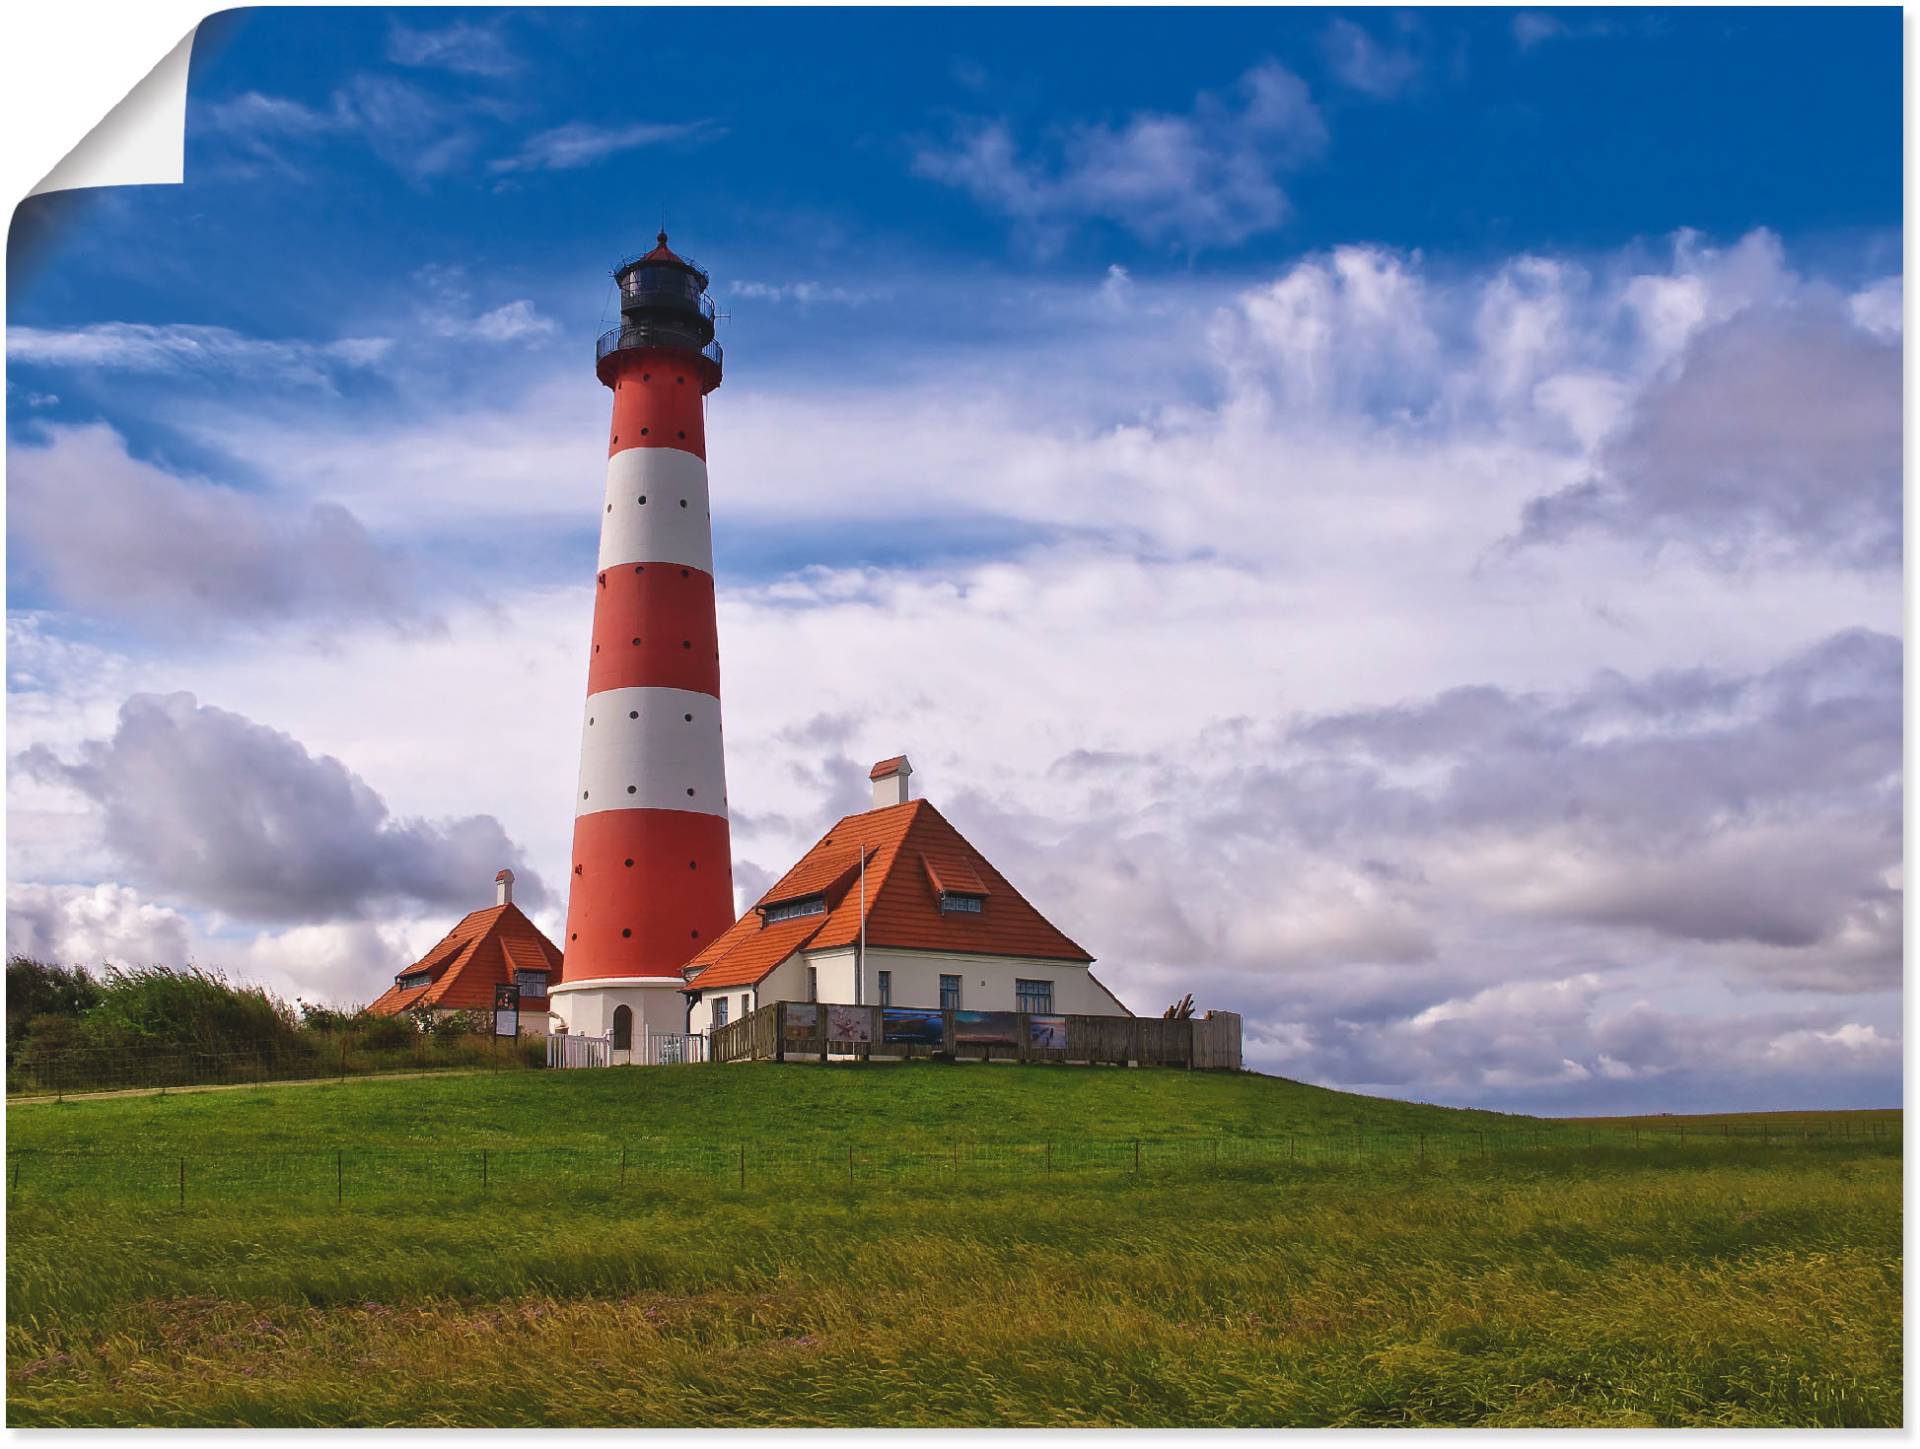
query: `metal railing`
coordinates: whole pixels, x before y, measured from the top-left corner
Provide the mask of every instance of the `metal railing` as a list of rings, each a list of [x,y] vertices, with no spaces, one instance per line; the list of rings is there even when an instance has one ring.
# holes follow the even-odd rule
[[[599,337],[596,344],[596,365],[614,352],[636,348],[655,347],[697,352],[713,364],[716,373],[723,371],[723,348],[717,339],[701,345],[685,330],[643,323],[625,325],[611,329]]]

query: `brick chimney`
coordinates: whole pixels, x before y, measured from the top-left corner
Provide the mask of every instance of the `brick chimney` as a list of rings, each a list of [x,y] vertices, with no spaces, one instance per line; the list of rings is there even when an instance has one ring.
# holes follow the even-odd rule
[[[876,763],[870,772],[874,808],[882,808],[905,803],[911,797],[909,784],[912,768],[906,756],[901,755]]]
[[[502,869],[495,877],[497,895],[496,904],[502,906],[512,904],[514,875],[511,869]]]

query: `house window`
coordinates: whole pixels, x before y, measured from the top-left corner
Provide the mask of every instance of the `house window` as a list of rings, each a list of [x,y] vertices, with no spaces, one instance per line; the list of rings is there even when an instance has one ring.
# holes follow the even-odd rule
[[[548,973],[543,971],[523,971],[517,971],[515,980],[522,996],[543,997],[548,994]]]
[[[943,891],[940,897],[940,908],[943,913],[981,913],[983,909],[983,899],[980,895],[965,894]]]
[[[807,1002],[818,1002],[818,969],[810,965],[807,969]]]
[[[826,913],[824,897],[818,895],[770,905],[763,910],[763,924],[771,924],[788,919]]]
[[[751,1013],[750,996],[746,993],[742,993],[740,997],[740,1011],[743,1019]]]
[[[398,977],[396,985],[402,990],[410,990],[428,985],[432,979],[430,971]]]
[[[728,1018],[728,1000],[723,996],[714,998],[712,1009],[712,1025],[715,1029],[726,1026]]]
[[[617,1007],[613,1017],[612,1034],[612,1046],[614,1050],[631,1050],[632,1042],[632,1012],[630,1006],[622,1005]]]
[[[883,1008],[892,1005],[891,995],[891,970],[881,970],[877,973],[879,1002]]]
[[[1017,1011],[1038,1014],[1051,1014],[1053,1010],[1052,981],[1046,980],[1016,979]]]
[[[961,1008],[961,976],[941,974],[940,979],[940,1005],[943,1010],[957,1010]]]

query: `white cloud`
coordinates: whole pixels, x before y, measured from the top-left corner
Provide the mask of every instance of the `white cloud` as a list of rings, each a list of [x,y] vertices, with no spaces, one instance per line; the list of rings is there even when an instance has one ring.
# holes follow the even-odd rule
[[[188,921],[176,911],[144,901],[133,889],[107,881],[92,886],[9,882],[7,893],[7,947],[9,955],[21,955],[54,964],[138,966],[184,964],[190,952],[191,929]]]
[[[521,62],[507,42],[500,26],[461,21],[436,29],[415,29],[397,21],[390,26],[387,48],[388,58],[399,64],[437,68],[464,75],[498,77],[512,74],[521,68]]]
[[[185,324],[102,323],[69,330],[9,326],[6,337],[8,359],[14,364],[211,378],[223,376],[331,390],[336,374],[379,366],[391,350],[391,339],[374,337],[341,339],[330,343],[255,338],[222,327]]]
[[[124,440],[103,424],[46,427],[9,448],[9,537],[14,541],[14,585],[38,589],[76,616],[115,620],[142,629],[203,634],[215,627],[246,632],[290,619],[315,624],[358,615],[399,622],[419,619],[398,553],[377,543],[350,512],[334,503],[277,500],[185,477],[129,455]]]
[[[700,143],[723,137],[725,129],[706,119],[689,122],[647,122],[618,126],[603,126],[576,121],[529,136],[516,153],[490,161],[488,169],[497,174],[578,169],[593,165],[621,152],[673,143]]]
[[[1227,100],[1204,92],[1187,114],[1139,111],[1118,126],[1082,122],[1028,156],[1004,120],[977,121],[946,145],[924,145],[914,160],[915,173],[967,191],[979,204],[1012,218],[1035,247],[1051,250],[1074,223],[1098,219],[1120,225],[1146,239],[1196,247],[1239,242],[1284,224],[1292,209],[1277,173],[1317,157],[1326,144],[1326,127],[1304,81],[1283,66],[1268,61],[1245,72]]]
[[[1383,44],[1363,27],[1343,17],[1337,17],[1330,24],[1323,39],[1329,62],[1336,77],[1344,84],[1376,99],[1390,99],[1402,92],[1418,75],[1421,69],[1421,59],[1409,45]]]

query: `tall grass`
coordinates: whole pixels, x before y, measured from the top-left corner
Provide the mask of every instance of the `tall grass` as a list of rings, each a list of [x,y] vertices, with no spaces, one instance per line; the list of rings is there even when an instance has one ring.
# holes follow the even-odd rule
[[[963,1174],[934,1181],[701,1181],[497,1182],[457,1194],[384,1193],[356,1206],[239,1191],[173,1209],[112,1190],[9,1197],[8,1422],[16,1424],[730,1424],[1894,1424],[1900,1417],[1900,1161],[1894,1137],[1787,1147],[1701,1141],[1636,1152],[1575,1144],[1441,1165],[1388,1157],[1297,1166],[1191,1160],[1145,1173],[1096,1171],[1037,1178]],[[477,1116],[423,1137],[395,1108],[403,1082],[30,1109],[11,1118],[45,1149],[80,1131],[100,1146],[160,1135],[172,1146],[217,1133],[232,1148],[356,1127],[380,1143],[471,1142],[486,1132]],[[633,1131],[632,1118],[601,1119],[643,1095],[655,1136],[697,1136],[698,1101],[605,1072],[417,1083],[496,1113],[494,1133],[548,1128],[548,1140],[585,1147]],[[1159,1127],[1253,1128],[1289,1114],[1401,1118],[1402,1107],[1273,1084],[1159,1073]],[[947,1085],[968,1075],[927,1067],[848,1073],[864,1134],[933,1139],[956,1126]],[[1126,1105],[1144,1073],[1088,1073],[1049,1108],[1044,1085],[1026,1093],[1031,1120],[1058,1125],[1105,1104],[1121,1127],[1150,1117],[1147,1101]],[[813,1076],[818,1068],[694,1068],[717,1120]],[[965,1128],[981,1142],[1010,1129],[992,1098]],[[1014,1073],[981,1068],[972,1085],[1023,1096]],[[497,1115],[512,1101],[540,1102],[539,1113]]]

